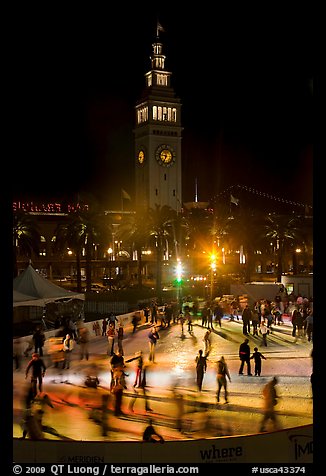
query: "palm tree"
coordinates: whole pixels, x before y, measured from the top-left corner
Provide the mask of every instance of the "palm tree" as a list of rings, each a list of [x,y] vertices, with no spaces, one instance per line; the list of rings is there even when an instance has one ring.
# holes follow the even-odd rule
[[[37,255],[39,252],[40,238],[40,234],[37,223],[34,217],[22,211],[14,212],[13,219],[13,277],[18,276],[18,255],[25,255],[27,258],[31,259],[33,251]]]
[[[162,290],[162,261],[163,251],[167,243],[171,242],[171,236],[173,239],[173,233],[172,224],[176,218],[177,214],[170,206],[164,205],[162,207],[156,204],[154,208],[149,208],[148,213],[148,219],[146,229],[147,233],[154,241],[154,245],[156,248],[156,262],[157,266],[156,271],[156,291],[158,298],[161,298]]]
[[[60,224],[56,231],[56,248],[60,251],[65,250],[67,246],[75,252],[76,258],[77,284],[78,293],[82,291],[81,282],[81,262],[82,250],[85,249],[86,267],[86,290],[91,290],[92,272],[92,261],[94,245],[98,243],[105,232],[105,228],[103,216],[99,211],[94,201],[93,208],[89,207],[82,207],[76,211],[70,213],[68,217],[68,222],[64,224]]]
[[[293,242],[299,234],[298,224],[299,224],[298,217],[294,216],[282,215],[271,214],[266,217],[265,232],[265,237],[274,241],[275,248],[277,251],[278,262],[277,269],[277,281],[281,283],[281,279],[283,272],[283,261],[286,245],[289,242]]]
[[[232,240],[237,247],[243,247],[243,251],[245,256],[244,271],[243,278],[245,282],[251,282],[252,266],[252,260],[255,248],[259,243],[261,239],[261,231],[263,226],[262,221],[262,217],[260,213],[255,213],[249,209],[242,209],[241,213],[231,220],[230,221],[230,233],[232,236]]]
[[[131,243],[132,249],[136,250],[137,254],[137,275],[138,287],[141,288],[142,286],[142,249],[146,244],[148,237],[146,230],[146,224],[148,220],[148,213],[143,212],[136,212],[136,213],[124,216],[121,222],[117,231],[117,237],[118,237]]]

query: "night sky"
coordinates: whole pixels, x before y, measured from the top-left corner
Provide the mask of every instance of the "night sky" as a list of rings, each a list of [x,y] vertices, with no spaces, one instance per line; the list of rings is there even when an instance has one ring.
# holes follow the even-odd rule
[[[80,7],[73,11],[45,8],[40,14],[28,6],[27,19],[15,30],[20,40],[15,56],[15,95],[13,102],[16,124],[13,198],[25,200],[75,200],[78,193],[86,191],[93,194],[109,209],[119,208],[121,187],[134,197],[134,154],[133,143],[134,107],[145,85],[144,74],[150,70],[150,58],[158,20],[166,31],[160,35],[166,57],[166,69],[172,72],[172,85],[182,104],[183,139],[182,143],[183,185],[183,201],[193,201],[197,179],[199,200],[207,201],[232,185],[245,185],[286,199],[312,204],[313,184],[312,150],[313,136],[312,106],[313,72],[313,40],[309,9],[304,5],[288,12],[283,7],[236,7],[214,6],[214,12],[204,3],[176,12],[166,6],[156,11],[140,2],[139,10],[126,4],[114,8]]]

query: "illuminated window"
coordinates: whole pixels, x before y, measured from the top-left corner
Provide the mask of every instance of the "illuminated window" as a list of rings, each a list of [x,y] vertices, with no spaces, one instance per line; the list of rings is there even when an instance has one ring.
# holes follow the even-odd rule
[[[153,120],[163,121],[176,122],[177,118],[177,112],[176,108],[157,106],[153,106],[152,111],[152,116]]]
[[[167,86],[167,75],[165,74],[157,74],[156,77],[156,81],[157,85],[163,86]]]
[[[139,123],[146,122],[148,119],[148,107],[142,107],[144,108],[139,108],[137,111],[137,122]]]

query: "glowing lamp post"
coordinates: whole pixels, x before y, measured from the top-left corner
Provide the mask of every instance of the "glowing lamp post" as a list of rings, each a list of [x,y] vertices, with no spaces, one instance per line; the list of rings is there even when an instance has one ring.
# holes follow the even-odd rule
[[[216,263],[216,257],[213,253],[210,257],[210,267],[211,271],[210,282],[210,301],[214,300],[213,299],[213,291],[214,279],[214,275],[216,271],[217,266]]]
[[[107,251],[109,258],[109,288],[110,292],[112,290],[111,275],[112,259],[113,250],[110,246]]]
[[[177,261],[176,270],[176,276],[177,294],[177,299],[179,304],[181,304],[181,294],[182,276],[183,272],[182,267],[180,260]]]

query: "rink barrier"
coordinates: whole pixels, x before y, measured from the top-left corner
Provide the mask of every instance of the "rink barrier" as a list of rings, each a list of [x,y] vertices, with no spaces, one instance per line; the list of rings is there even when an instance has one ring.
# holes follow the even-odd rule
[[[167,441],[162,444],[158,444],[139,442],[104,441],[98,442],[49,440],[34,441],[15,438],[13,442],[13,454],[15,463],[60,463],[64,464],[129,463],[188,463],[265,463],[292,464],[297,467],[304,464],[313,463],[313,425],[306,425],[275,432],[236,436],[180,441]]]

